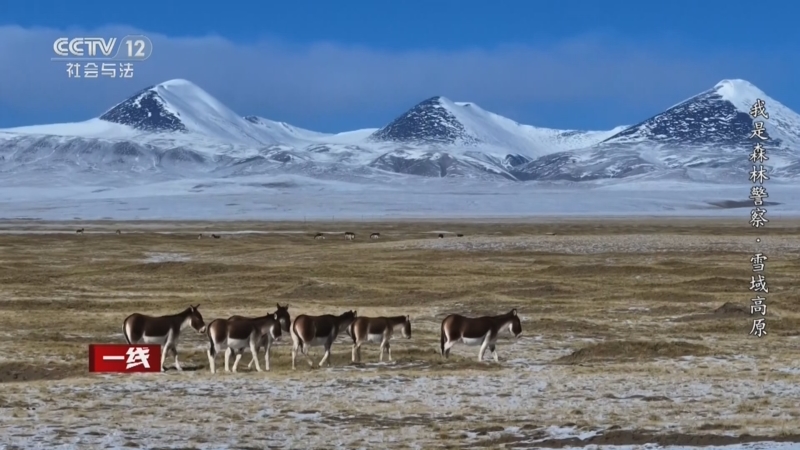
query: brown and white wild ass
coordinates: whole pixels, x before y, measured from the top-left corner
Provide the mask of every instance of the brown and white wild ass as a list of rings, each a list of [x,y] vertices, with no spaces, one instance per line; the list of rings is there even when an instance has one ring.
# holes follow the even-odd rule
[[[297,316],[291,326],[291,335],[293,343],[292,352],[292,370],[296,369],[296,358],[298,350],[302,352],[313,369],[313,362],[308,354],[309,347],[322,346],[324,350],[324,355],[319,363],[320,367],[327,362],[330,367],[330,357],[331,347],[338,336],[342,331],[347,330],[350,325],[357,317],[357,311],[351,310],[337,316],[328,314],[317,316],[303,315]]]
[[[83,234],[84,232],[84,228],[79,228],[81,229],[77,229],[76,232],[78,234]]]
[[[438,234],[438,238],[444,238],[444,234]]]
[[[388,360],[392,361],[390,344],[389,342],[393,335],[395,328],[400,327],[402,336],[407,339],[411,338],[411,327],[410,316],[404,316],[380,317],[359,317],[354,320],[349,328],[349,333],[353,341],[352,356],[352,362],[361,362],[361,345],[366,342],[376,343],[380,344],[380,356],[379,361],[383,362],[384,352],[388,352]]]
[[[442,354],[445,358],[449,357],[450,350],[458,341],[470,346],[480,346],[478,361],[483,361],[483,356],[487,348],[493,353],[495,362],[498,362],[498,355],[496,351],[496,343],[500,331],[506,327],[517,339],[522,331],[521,324],[516,308],[502,315],[471,318],[456,314],[449,315],[442,321],[440,342]]]
[[[117,235],[121,235],[121,230],[117,229],[116,232]]]
[[[198,306],[190,306],[181,312],[176,314],[160,316],[153,316],[136,313],[129,315],[123,322],[123,334],[128,344],[157,344],[162,346],[161,365],[161,371],[167,370],[164,365],[166,356],[170,350],[175,356],[175,367],[178,371],[182,370],[178,361],[177,345],[181,331],[189,325],[201,334],[205,331],[205,325]]]
[[[316,233],[316,235],[314,237],[315,240],[323,240],[325,239],[325,235],[324,237],[323,233]]]
[[[345,232],[344,236],[345,238],[345,240],[351,240],[355,239],[355,233],[349,232]]]
[[[215,364],[216,354],[225,347],[225,371],[235,373],[239,362],[245,350],[249,348],[252,353],[257,372],[262,372],[258,359],[258,349],[263,346],[265,350],[265,370],[270,371],[270,350],[273,342],[281,337],[281,327],[277,313],[272,313],[261,317],[251,318],[240,317],[236,319],[217,319],[211,322],[205,330],[210,344],[207,352],[211,374],[216,373]],[[232,369],[230,365],[230,357],[232,353],[236,354]]]
[[[279,321],[282,332],[288,333],[291,323],[291,317],[288,311],[289,304],[282,306],[277,302],[277,308],[274,313]],[[237,315],[235,315],[228,318],[229,321],[241,319],[256,319],[254,318]],[[258,354],[254,354],[247,368],[250,369],[256,360]],[[257,351],[261,350],[265,343],[263,342],[257,347]]]
[[[379,239],[380,237],[380,233],[373,233],[370,235],[370,239]]]
[[[213,237],[211,238],[218,239],[222,236],[215,234],[210,235]]]

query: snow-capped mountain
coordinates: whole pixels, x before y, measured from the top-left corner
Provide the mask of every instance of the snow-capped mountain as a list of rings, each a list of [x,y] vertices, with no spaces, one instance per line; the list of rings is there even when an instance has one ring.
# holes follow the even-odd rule
[[[468,149],[479,149],[500,155],[515,154],[536,157],[552,152],[554,148],[569,150],[586,147],[616,134],[627,127],[618,127],[609,131],[586,131],[549,129],[520,124],[510,119],[484,110],[474,103],[454,102],[440,96],[428,99],[416,105],[381,129],[372,134],[371,139],[377,141],[413,144],[437,144]]]
[[[769,140],[764,142],[770,158],[768,168],[778,176],[791,177],[800,175],[797,169],[800,156],[800,116],[745,80],[723,80],[710,89],[692,97],[614,135],[593,146],[573,151],[555,152],[519,167],[515,174],[520,179],[560,179],[576,181],[604,178],[619,178],[648,174],[658,177],[671,176],[689,180],[746,182],[748,167],[747,156],[755,141],[750,136],[754,127],[754,120],[749,113],[752,106],[759,98],[765,102],[770,119],[763,119]]]
[[[416,105],[383,127],[334,134],[320,133],[255,116],[241,116],[188,80],[172,80],[141,90],[94,119],[83,122],[0,129],[0,172],[24,178],[24,173],[69,173],[85,181],[102,172],[120,179],[138,178],[145,173],[162,178],[194,176],[232,177],[266,173],[290,173],[325,178],[393,178],[408,176],[519,180],[587,180],[636,176],[661,176],[708,180],[741,180],[747,166],[744,155],[753,121],[747,113],[757,98],[765,101],[771,118],[765,121],[770,137],[770,160],[778,177],[800,176],[797,147],[800,142],[800,117],[744,80],[724,80],[712,88],[636,125],[604,131],[557,130],[521,124],[485,110],[473,103],[455,102],[436,96]]]

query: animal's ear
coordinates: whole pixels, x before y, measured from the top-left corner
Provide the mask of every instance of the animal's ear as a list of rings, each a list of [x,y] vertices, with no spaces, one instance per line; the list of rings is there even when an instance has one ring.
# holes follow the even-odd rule
[[[277,308],[280,309],[281,309],[281,305],[278,303],[276,303]]]
[[[410,321],[410,315],[406,315],[406,320],[409,321]]]
[[[278,320],[278,317],[276,313],[274,313],[273,316],[274,320]]]
[[[512,311],[511,311],[513,316],[517,316],[517,311],[516,309],[512,309]]]

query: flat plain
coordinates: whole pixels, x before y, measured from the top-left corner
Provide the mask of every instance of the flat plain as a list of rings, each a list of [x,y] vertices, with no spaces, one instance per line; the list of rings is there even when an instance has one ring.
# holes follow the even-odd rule
[[[742,221],[689,219],[593,219],[589,220],[329,223],[230,222],[0,222],[0,426],[6,448],[535,448],[599,445],[730,445],[748,442],[799,442],[800,413],[800,222],[787,219],[757,230],[750,227]],[[392,362],[378,363],[377,345],[364,346],[362,364],[351,364],[349,336],[342,336],[334,346],[332,368],[311,368],[300,358],[297,371],[291,371],[288,335],[273,351],[271,372],[247,371],[248,353],[236,373],[209,374],[205,336],[186,330],[178,347],[184,371],[135,375],[88,375],[87,346],[91,343],[122,343],[121,321],[130,313],[171,314],[198,303],[206,322],[233,314],[260,315],[288,302],[291,315],[337,313],[352,309],[365,316],[410,314],[412,339],[394,338]],[[505,333],[497,344],[500,362],[477,362],[477,348],[457,345],[447,361],[438,353],[439,323],[448,314],[483,315],[504,313],[516,307],[522,317],[523,335],[517,340]],[[751,336],[751,256],[759,251],[767,256],[767,336]],[[355,241],[344,241],[345,230],[357,233]],[[326,233],[326,240],[313,240],[316,232]],[[381,239],[368,239],[371,232],[381,232]],[[320,348],[310,352],[318,362]]]

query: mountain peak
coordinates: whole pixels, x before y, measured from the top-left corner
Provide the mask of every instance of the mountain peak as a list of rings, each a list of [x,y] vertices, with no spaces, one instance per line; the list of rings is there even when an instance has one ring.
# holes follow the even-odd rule
[[[177,78],[175,79],[171,79],[158,84],[157,86],[172,87],[192,87],[200,89],[197,85],[186,79]]]
[[[371,139],[379,141],[393,141],[444,144],[453,144],[458,142],[466,144],[476,143],[476,139],[470,135],[464,125],[453,112],[454,103],[442,96],[434,96],[420,102],[384,127],[372,134]]]
[[[780,145],[780,139],[786,135],[784,128],[795,128],[800,125],[799,116],[768,96],[753,84],[743,79],[723,79],[712,88],[696,95],[670,108],[605,140],[604,143],[630,144],[647,142],[651,144],[684,144],[723,145],[737,147],[748,144],[753,119],[749,114],[750,109],[757,100],[763,100],[772,120],[766,120],[767,134],[774,138],[773,144]]]
[[[202,116],[217,116],[222,115],[230,118],[237,115],[197,85],[185,79],[172,79],[161,83],[147,87],[115,106],[98,118],[102,120],[129,126],[138,130],[150,132],[186,132],[199,125],[195,119],[202,119]]]

